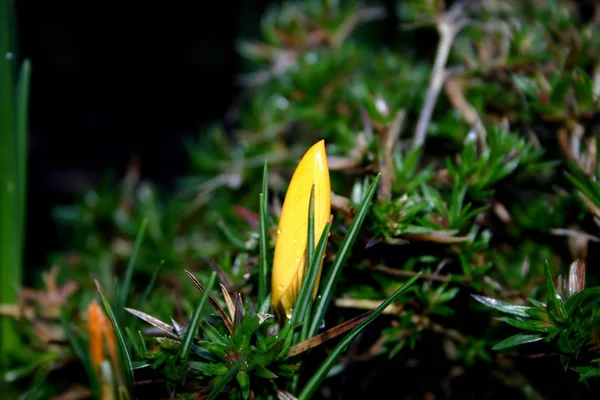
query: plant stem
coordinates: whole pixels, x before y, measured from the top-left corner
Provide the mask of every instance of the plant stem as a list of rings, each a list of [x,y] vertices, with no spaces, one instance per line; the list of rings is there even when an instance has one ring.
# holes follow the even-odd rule
[[[413,141],[413,148],[421,147],[424,143],[426,134],[437,99],[443,85],[446,75],[445,68],[452,44],[457,33],[461,30],[465,23],[462,15],[465,5],[465,1],[457,1],[448,11],[440,16],[437,25],[437,29],[440,35],[440,41],[439,41],[429,86],[426,95],[425,103],[419,117]]]
[[[0,2],[0,148],[0,304],[15,303],[17,298],[15,287],[20,284],[22,271],[24,206],[23,201],[25,179],[23,170],[26,161],[21,158],[25,156],[25,138],[18,135],[26,135],[26,129],[19,129],[17,117],[17,111],[14,87],[14,56],[12,36],[12,15],[11,2],[7,1]],[[0,317],[0,367],[6,367],[9,361],[10,353],[18,348],[18,337],[16,333],[14,322],[5,317]]]

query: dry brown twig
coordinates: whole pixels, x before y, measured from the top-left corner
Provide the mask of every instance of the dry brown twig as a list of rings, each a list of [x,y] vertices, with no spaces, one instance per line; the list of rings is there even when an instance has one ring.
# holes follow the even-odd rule
[[[406,114],[405,110],[399,110],[389,127],[380,135],[380,139],[382,150],[382,157],[380,157],[380,163],[379,168],[381,175],[381,180],[379,188],[379,199],[391,200],[392,194],[392,185],[395,180],[394,170],[393,153],[404,124]]]
[[[445,68],[452,44],[457,34],[466,24],[467,20],[465,14],[465,9],[468,2],[460,0],[452,5],[449,10],[439,16],[436,22],[436,26],[440,36],[430,82],[426,95],[425,103],[421,112],[418,122],[413,141],[413,149],[423,145],[430,120],[438,97],[446,77],[446,73]]]
[[[481,150],[485,150],[487,141],[486,142],[487,133],[481,118],[475,108],[467,100],[464,95],[465,86],[468,84],[463,78],[457,77],[447,79],[444,86],[445,92],[450,102],[455,109],[459,111],[462,117],[468,124],[472,126],[477,133],[478,137],[478,142]]]

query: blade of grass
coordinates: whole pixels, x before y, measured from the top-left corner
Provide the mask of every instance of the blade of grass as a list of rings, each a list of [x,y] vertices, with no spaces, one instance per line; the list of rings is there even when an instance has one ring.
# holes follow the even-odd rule
[[[250,250],[248,239],[249,238],[245,237],[237,232],[232,228],[222,219],[217,222],[217,226],[221,231],[226,238],[237,248],[241,250]]]
[[[315,248],[315,237],[314,214],[314,195],[315,185],[313,184],[311,188],[308,213],[307,239],[306,256],[306,264],[309,268],[307,270],[307,275],[309,270],[313,267]],[[310,316],[312,308],[312,304],[307,306],[306,310],[303,310],[303,314],[300,319],[303,323],[300,338],[301,342],[307,338],[309,326]],[[311,294],[313,290],[314,282],[310,284],[307,276],[307,282],[303,283],[311,288]],[[317,267],[317,272],[320,265],[320,262]],[[318,271],[315,275],[318,275]]]
[[[118,295],[116,304],[117,314],[121,320],[123,316],[123,311],[127,301],[128,294],[130,289],[133,272],[138,254],[148,225],[148,219],[144,218],[142,222],[136,238],[135,244],[126,269],[122,284],[119,290],[119,297]]]
[[[313,259],[309,269],[310,273],[305,283],[308,293],[302,301],[305,301],[304,305],[306,309],[300,308],[299,320],[303,321],[303,323],[300,338],[301,341],[308,339],[311,319],[312,301],[313,288],[315,284],[316,278],[318,276],[321,263],[326,250],[328,238],[331,227],[331,220],[326,226],[317,245]]]
[[[299,321],[303,321],[301,332],[293,335],[293,342],[304,341],[308,336],[310,317],[310,313],[312,306],[312,295],[322,259],[325,252],[328,237],[331,226],[331,221],[326,225],[317,244],[317,249],[314,248],[314,184],[313,184],[310,197],[309,206],[307,235],[306,264],[305,274],[299,295],[296,302],[290,323],[293,328]],[[296,374],[293,379],[292,388],[295,391],[299,383],[300,374]]]
[[[7,304],[15,303],[17,298],[15,286],[20,284],[22,271],[22,250],[23,242],[20,212],[24,207],[21,203],[20,195],[24,182],[19,180],[21,178],[19,167],[21,163],[18,144],[26,139],[17,138],[23,131],[17,130],[16,121],[16,110],[13,75],[14,71],[14,42],[12,26],[14,22],[10,2],[4,0],[0,5],[0,141],[0,303]],[[0,317],[0,367],[8,366],[9,358],[14,351],[19,348],[19,338],[15,330],[15,323],[7,317]]]
[[[317,297],[311,324],[307,337],[315,336],[319,328],[324,317],[330,302],[343,265],[350,254],[352,246],[357,238],[361,226],[369,210],[371,201],[377,188],[378,183],[381,175],[378,174],[371,185],[348,231],[341,244],[340,248],[327,276],[323,282],[320,297]]]
[[[209,281],[193,314],[189,325],[186,330],[185,335],[183,338],[179,353],[179,359],[184,362],[186,361],[199,325],[201,313],[204,306],[215,283],[217,274],[213,271],[209,279]]]
[[[311,188],[308,213],[307,237],[306,258],[306,265],[310,266],[313,260],[315,249],[314,251],[315,243],[315,237],[314,214],[314,195],[315,185],[313,184]]]
[[[140,347],[143,353],[142,355],[142,359],[146,359],[148,354],[148,352],[146,344],[143,336],[141,332],[141,331],[138,330],[137,333],[138,333],[138,337],[140,341]]]
[[[144,303],[146,302],[155,286],[158,276],[165,263],[163,259],[155,270],[148,285],[147,286],[143,294],[138,303],[137,309],[141,309]]]
[[[328,356],[306,384],[298,397],[299,400],[309,399],[314,393],[322,382],[326,377],[329,371],[334,365],[342,354],[355,339],[364,328],[383,312],[384,309],[398,298],[402,294],[420,277],[421,273],[411,278],[382,303],[361,323],[346,336],[339,343]]]
[[[19,254],[23,254],[24,249],[23,245],[25,236],[26,217],[27,175],[27,165],[28,153],[27,149],[28,127],[29,105],[29,92],[31,69],[31,61],[27,59],[23,61],[19,75],[16,91],[16,127],[17,157],[18,161],[17,172],[17,180],[18,184],[20,209],[18,214],[20,219],[19,226],[21,229],[18,235],[22,238],[19,250]]]
[[[133,332],[129,327],[125,327],[125,331],[133,349],[135,353],[139,358],[143,357],[143,354],[137,342],[137,338]]]
[[[92,278],[94,282],[106,312],[113,325],[117,339],[121,352],[122,357],[126,363],[125,368],[127,372],[128,386],[134,385],[135,383],[133,377],[133,366],[130,352],[125,341],[125,337],[110,303],[105,295],[100,283],[94,275]]]
[[[268,203],[268,174],[267,161],[265,161],[263,169],[262,186],[262,192],[259,197],[259,268],[258,289],[258,304],[263,304],[268,292],[268,237],[268,211],[267,207]]]
[[[312,295],[314,286],[319,269],[321,259],[325,251],[329,232],[331,227],[330,221],[325,227],[315,250],[315,254],[313,258],[313,262],[308,266],[308,270],[305,277],[298,297],[296,302],[294,311],[292,315],[291,322],[292,326],[303,320],[306,313],[312,305]]]

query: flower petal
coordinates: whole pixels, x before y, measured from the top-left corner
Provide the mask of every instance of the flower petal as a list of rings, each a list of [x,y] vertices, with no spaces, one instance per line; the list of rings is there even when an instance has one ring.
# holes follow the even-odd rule
[[[329,173],[324,141],[321,140],[310,148],[302,158],[292,177],[283,205],[277,233],[273,266],[272,281],[272,303],[277,313],[284,312],[286,316],[290,316],[298,296],[305,273],[305,255],[307,243],[308,219],[308,212],[311,189],[314,183],[314,213],[315,245],[318,240],[330,217],[330,209],[331,195]],[[313,296],[317,292],[321,271],[319,271],[315,285]]]

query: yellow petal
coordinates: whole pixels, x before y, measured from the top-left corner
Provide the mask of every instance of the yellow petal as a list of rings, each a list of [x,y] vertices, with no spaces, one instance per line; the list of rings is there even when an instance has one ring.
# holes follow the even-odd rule
[[[305,272],[305,254],[307,243],[308,221],[308,210],[311,190],[314,183],[314,214],[315,246],[318,241],[322,232],[330,217],[330,180],[324,141],[321,140],[310,148],[302,158],[292,177],[283,205],[276,238],[272,277],[272,303],[276,312],[285,314],[288,318],[291,314],[301,287]],[[312,296],[316,295],[320,278],[321,270],[319,270]]]

